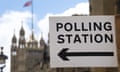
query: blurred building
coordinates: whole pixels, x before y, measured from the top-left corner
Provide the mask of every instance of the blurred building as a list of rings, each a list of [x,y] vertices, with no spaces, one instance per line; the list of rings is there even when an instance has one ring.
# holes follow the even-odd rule
[[[30,37],[28,42],[26,41],[25,36],[25,32],[23,26],[22,26],[19,33],[19,38],[18,40],[15,34],[14,34],[12,38],[11,45],[11,72],[53,72],[56,70],[54,69],[50,69],[49,66],[49,47],[47,42],[46,44],[44,40],[42,36],[40,40],[36,40],[34,36],[34,32],[33,31]]]

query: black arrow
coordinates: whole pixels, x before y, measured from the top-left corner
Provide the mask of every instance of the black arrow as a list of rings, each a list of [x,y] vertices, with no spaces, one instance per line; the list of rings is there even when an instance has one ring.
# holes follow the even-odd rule
[[[112,52],[66,52],[70,49],[68,48],[63,48],[58,54],[59,57],[63,60],[69,61],[68,56],[114,56],[114,53]]]

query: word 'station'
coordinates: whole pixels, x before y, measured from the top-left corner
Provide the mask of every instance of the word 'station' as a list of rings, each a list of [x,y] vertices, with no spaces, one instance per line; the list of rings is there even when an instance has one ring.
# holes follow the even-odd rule
[[[114,16],[69,16],[67,17],[51,17],[49,18],[50,40],[50,63],[51,67],[89,67],[116,67],[118,66],[117,59],[115,33],[115,27]]]

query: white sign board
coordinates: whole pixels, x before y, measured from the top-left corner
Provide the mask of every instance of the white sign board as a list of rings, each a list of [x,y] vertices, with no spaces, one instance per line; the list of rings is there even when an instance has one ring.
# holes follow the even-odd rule
[[[49,23],[50,31],[50,63],[51,67],[117,67],[117,57],[116,48],[115,31],[115,27],[114,16],[71,16],[67,17],[50,17],[49,19],[50,25]]]

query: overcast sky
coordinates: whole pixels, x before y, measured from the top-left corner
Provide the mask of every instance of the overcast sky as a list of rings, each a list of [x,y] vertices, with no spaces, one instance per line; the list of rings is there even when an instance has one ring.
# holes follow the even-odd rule
[[[19,31],[21,27],[22,24],[25,30],[25,36],[28,42],[31,31],[31,6],[27,7],[23,7],[24,3],[30,0],[2,0],[4,1],[0,2],[0,46],[4,46],[4,51],[7,56],[9,56],[9,59],[7,61],[7,67],[3,70],[6,72],[10,72],[10,51],[11,39],[14,33],[16,34],[17,38],[19,38]],[[41,36],[41,31],[43,34],[43,36],[46,41],[48,40],[49,24],[49,16],[71,16],[73,14],[89,14],[89,5],[88,0],[56,0],[33,0],[34,14],[34,31],[36,39],[39,40]]]

